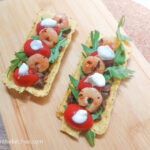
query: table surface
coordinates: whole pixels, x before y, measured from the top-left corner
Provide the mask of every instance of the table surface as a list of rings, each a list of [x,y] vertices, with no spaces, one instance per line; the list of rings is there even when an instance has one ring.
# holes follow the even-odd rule
[[[132,39],[135,44],[147,60],[150,62],[150,50],[149,52],[150,46],[150,41],[149,37],[150,33],[149,27],[150,21],[150,11],[146,8],[145,8],[141,5],[134,2],[130,0],[120,1],[122,0],[103,0],[103,2],[107,7],[116,19],[119,20],[119,19],[122,13],[123,14],[126,16],[126,22],[124,28],[124,29],[126,32]],[[7,139],[7,138],[3,124],[0,115],[0,141],[3,140]],[[0,142],[0,150],[8,150],[10,149],[9,144],[1,144]],[[1,3],[5,3],[7,4],[7,1],[3,0],[5,1],[0,1],[0,5]],[[7,5],[4,5],[5,8]]]

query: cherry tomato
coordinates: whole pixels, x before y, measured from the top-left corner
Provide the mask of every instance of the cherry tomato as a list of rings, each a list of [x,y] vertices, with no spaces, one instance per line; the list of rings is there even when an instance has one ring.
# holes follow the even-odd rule
[[[112,64],[114,61],[114,59],[110,60],[103,60],[103,61],[105,64],[106,65]],[[95,50],[94,52],[89,55],[92,56],[97,56],[98,54],[97,50],[96,52]]]
[[[95,88],[99,91],[101,91],[102,87],[94,86],[92,86],[92,84],[84,81],[86,80],[88,76],[87,76],[83,78],[79,81],[78,87],[80,91],[81,90],[84,88],[88,87],[92,87]]]
[[[96,52],[95,50],[94,52],[89,55],[92,56],[97,56],[98,54],[97,50]]]
[[[90,129],[93,125],[93,119],[90,113],[88,111],[87,114],[87,120],[84,122],[80,124],[74,122],[72,119],[73,116],[77,111],[83,109],[81,110],[85,110],[85,109],[76,104],[69,104],[64,113],[64,117],[67,123],[67,124],[76,129],[81,130],[86,130]]]
[[[40,31],[44,28],[46,27],[42,26],[41,27],[41,22],[39,22],[36,27],[36,31],[38,35]]]
[[[57,32],[58,35],[60,33],[60,29],[57,24],[55,27],[52,28]]]
[[[47,27],[41,26],[41,22],[39,22],[36,27],[36,31],[38,35],[42,29]],[[55,27],[51,27],[57,32],[58,35],[60,33],[60,29],[57,24]]]
[[[43,46],[44,47],[37,50],[33,50],[30,45],[30,43],[35,39],[29,39],[29,41],[28,39],[24,45],[24,51],[28,57],[29,56],[30,56],[34,54],[38,54],[37,53],[47,57],[49,58],[51,54],[50,50],[48,46],[45,42],[41,41]]]
[[[13,79],[16,84],[20,86],[30,86],[34,84],[39,78],[36,72],[35,72],[31,69],[28,70],[28,74],[24,75],[19,75],[18,71],[19,73],[19,68],[17,68],[13,74]]]

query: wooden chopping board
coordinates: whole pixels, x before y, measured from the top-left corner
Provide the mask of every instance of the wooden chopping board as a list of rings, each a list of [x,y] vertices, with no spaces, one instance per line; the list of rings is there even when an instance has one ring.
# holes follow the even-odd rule
[[[82,50],[81,43],[84,43],[90,31],[94,29],[101,31],[101,33],[107,36],[115,34],[117,23],[109,12],[100,0],[57,0],[53,1],[43,0],[12,0],[14,1],[5,0],[0,2],[0,34],[1,32],[0,41],[0,72],[3,73],[9,65],[10,60],[14,58],[14,52],[18,50],[24,42],[26,36],[30,30],[36,15],[36,13],[39,9],[44,8],[50,9],[53,12],[63,12],[67,14],[78,22],[76,33],[73,36],[72,42],[69,47],[64,57],[59,71],[48,96],[44,98],[37,98],[32,96],[27,93],[19,94],[13,90],[9,90],[0,82],[0,109],[8,137],[10,142],[17,141],[19,142],[15,144],[10,143],[11,149],[16,150],[61,150],[65,150],[70,149],[75,150],[80,149],[85,150],[89,149],[102,150],[149,150],[150,144],[150,91],[149,93],[150,85],[150,66],[134,45],[132,43],[132,48],[133,54],[128,64],[128,68],[136,71],[134,77],[125,82],[122,82],[118,92],[112,114],[110,125],[105,135],[97,137],[95,141],[95,147],[91,148],[83,136],[77,141],[64,134],[59,131],[61,126],[61,121],[56,118],[56,110],[67,88],[69,80],[68,75],[74,72]],[[37,143],[33,142],[37,139]]]

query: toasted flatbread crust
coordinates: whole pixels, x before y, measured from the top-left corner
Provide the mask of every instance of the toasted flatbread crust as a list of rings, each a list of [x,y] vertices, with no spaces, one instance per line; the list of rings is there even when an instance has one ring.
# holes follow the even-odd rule
[[[112,86],[111,85],[110,95],[106,100],[106,106],[104,112],[102,114],[102,120],[98,121],[94,121],[94,126],[90,129],[96,133],[96,134],[101,135],[105,133],[108,127],[110,119],[111,112],[113,107],[114,100],[116,96],[118,86],[119,86],[121,80],[119,79],[115,79],[115,80]],[[62,120],[61,131],[66,133],[75,138],[78,139],[79,135],[81,131],[77,130],[74,129],[69,126],[64,119],[64,112],[65,110],[64,105],[67,105],[67,100],[68,96],[70,93],[71,92],[69,88],[68,88],[63,99],[60,104],[57,111],[57,117]],[[80,66],[82,63],[84,59],[84,57],[82,56],[77,66],[78,66],[73,76],[77,79],[79,79],[81,74],[80,73]],[[131,53],[130,48],[130,47],[129,43],[123,43],[125,44],[126,54],[126,64],[125,62],[124,67],[126,66],[127,62],[128,59]],[[89,35],[87,42],[86,40],[86,45],[90,47],[91,45],[90,37]],[[117,44],[119,44],[119,42],[116,37],[112,37],[116,43]]]
[[[71,26],[71,32],[68,34],[67,39],[67,40],[64,47],[61,51],[56,61],[52,64],[51,68],[51,72],[49,73],[48,78],[46,81],[46,84],[45,84],[43,89],[39,89],[32,87],[24,87],[16,85],[13,80],[13,69],[10,73],[8,78],[7,76],[8,68],[6,72],[2,74],[2,82],[10,89],[14,89],[21,93],[25,91],[26,91],[34,95],[34,96],[41,97],[48,95],[49,92],[52,85],[54,79],[59,69],[61,62],[61,61],[66,50],[68,46],[71,41],[71,39],[73,32],[75,32],[76,25],[76,21],[72,19],[69,19],[69,26]],[[40,21],[42,16],[46,18],[47,17],[53,18],[55,14],[54,14],[47,10],[40,10],[37,14],[37,16],[32,28],[26,39],[26,40],[30,38],[31,35],[36,35],[36,24]],[[21,50],[23,47],[22,45]]]

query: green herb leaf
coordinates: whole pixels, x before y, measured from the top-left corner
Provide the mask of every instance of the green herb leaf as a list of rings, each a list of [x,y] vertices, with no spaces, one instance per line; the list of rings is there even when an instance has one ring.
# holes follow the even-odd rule
[[[118,24],[118,27],[116,33],[118,39],[121,40],[127,41],[131,41],[131,39],[129,37],[125,36],[120,33],[120,27],[124,25],[125,17],[126,16],[122,16]]]
[[[92,46],[92,48],[90,48],[87,46],[83,44],[80,45],[82,46],[84,51],[86,52],[84,53],[90,54],[96,50],[97,50],[97,49],[99,42],[100,33],[96,30],[95,31],[91,31],[90,35]]]
[[[67,107],[67,105],[64,105],[65,110]]]
[[[126,57],[125,53],[125,49],[123,44],[122,43],[121,41],[120,44],[116,51],[115,50],[115,54],[114,63],[117,64],[124,64],[125,62]]]
[[[15,59],[11,60],[12,65],[13,64],[16,64],[20,62],[20,59]]]
[[[84,51],[86,52],[84,53],[90,54],[96,50],[90,48],[83,44],[80,45],[82,46]]]
[[[85,59],[87,57],[85,53],[83,52],[82,51],[82,55]]]
[[[83,71],[83,67],[81,65],[80,70],[80,72],[83,78],[84,77],[86,76]]]
[[[61,29],[61,32],[67,31],[67,30],[71,29],[71,26],[69,26],[63,29]]]
[[[64,47],[65,45],[65,41],[66,43],[67,38],[65,38],[63,39],[56,44],[55,47],[51,49],[51,55],[49,59],[50,64],[51,63],[55,63],[54,62],[57,58],[59,54],[59,49],[60,47]]]
[[[26,56],[27,55],[23,52],[17,52],[16,51],[15,56],[20,59],[24,59]]]
[[[78,101],[78,99],[79,91],[78,91],[73,87],[69,84],[69,87],[76,100],[77,103]]]
[[[44,17],[41,17],[41,21],[44,20]]]
[[[93,120],[97,119],[102,112],[103,111],[103,107],[101,105],[99,110],[96,114],[92,114]]]
[[[74,76],[69,75],[70,80],[72,84],[76,87],[78,87],[79,81],[73,77]]]
[[[62,36],[63,32],[59,32],[61,33],[58,35],[58,40],[61,41],[62,40]]]
[[[9,67],[9,69],[7,73],[7,78],[11,70],[13,70],[16,66],[17,68],[17,66],[20,61],[19,59],[15,59],[11,61],[12,65]]]
[[[86,137],[86,138],[91,146],[94,146],[95,145],[94,140],[95,136],[96,136],[94,132],[91,130],[87,130],[85,135]]]
[[[104,72],[104,77],[107,79],[115,78],[124,79],[130,77],[130,75],[134,73],[134,71],[124,68],[120,65],[121,66],[114,66],[106,68]]]
[[[94,51],[97,49],[99,43],[99,39],[100,35],[99,31],[95,30],[96,31],[91,31],[90,36],[91,36],[92,48]]]
[[[32,35],[31,38],[37,40],[39,39],[39,36],[37,35]]]

